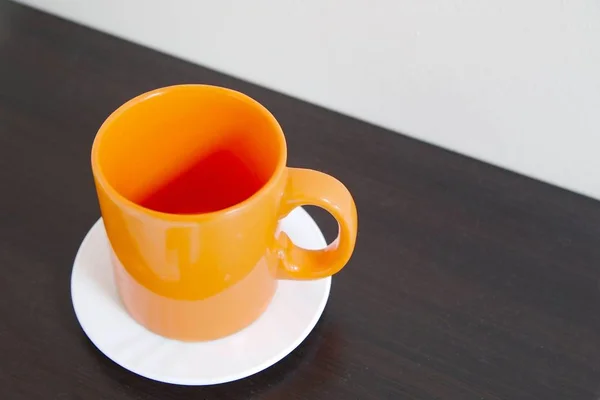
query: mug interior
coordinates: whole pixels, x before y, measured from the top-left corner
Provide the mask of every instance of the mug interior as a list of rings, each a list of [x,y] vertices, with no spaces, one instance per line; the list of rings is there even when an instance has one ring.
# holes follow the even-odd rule
[[[234,206],[251,197],[268,183],[278,171],[284,167],[286,154],[285,141],[280,126],[272,115],[261,105],[243,94],[224,88],[200,85],[181,85],[156,90],[140,96],[123,105],[108,118],[97,133],[92,152],[92,162],[97,181],[114,189],[115,193],[142,207],[148,207],[143,201],[153,193],[168,190],[171,182],[218,157],[217,167],[210,178],[215,180],[215,188],[222,181],[230,185],[247,185],[244,190],[240,190],[232,204],[228,204],[220,209]],[[238,163],[252,174],[251,180],[255,183],[251,188],[246,182],[226,182],[223,178],[235,168]],[[248,176],[240,176],[240,180],[248,180]],[[155,210],[169,213],[169,210]]]

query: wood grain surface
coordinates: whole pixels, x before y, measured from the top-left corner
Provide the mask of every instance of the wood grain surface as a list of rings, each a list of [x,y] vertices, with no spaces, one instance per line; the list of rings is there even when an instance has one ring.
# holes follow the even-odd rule
[[[598,399],[600,395],[600,203],[321,108],[3,0],[0,4],[0,335],[0,398],[9,400],[60,399],[316,399]],[[89,152],[95,132],[106,116],[127,99],[152,88],[184,82],[207,83],[235,88],[255,98],[272,111],[285,129],[289,146],[289,164],[322,170],[340,178],[353,191],[359,211],[360,231],[355,255],[346,269],[334,278],[331,296],[322,319],[307,340],[287,358],[262,373],[234,383],[210,387],[180,387],[149,381],[120,368],[96,350],[77,324],[70,300],[69,282],[73,258],[84,235],[99,215],[90,169]],[[319,211],[316,217],[331,239],[334,227],[330,217]]]

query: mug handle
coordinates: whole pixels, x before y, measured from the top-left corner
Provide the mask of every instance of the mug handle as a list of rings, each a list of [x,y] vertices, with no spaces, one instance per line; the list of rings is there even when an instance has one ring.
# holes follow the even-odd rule
[[[281,232],[278,239],[279,245],[278,255],[281,261],[281,265],[278,271],[278,278],[284,279],[305,280],[322,278],[333,275],[343,268],[350,258],[354,249],[357,233],[357,213],[354,201],[349,191],[341,182],[329,175],[315,170],[288,167],[288,175],[286,187],[281,204],[280,218],[284,217],[297,207],[304,205],[314,205],[322,208],[329,212],[338,222],[339,229],[337,238],[325,248],[320,250],[309,250],[297,247],[285,233]]]

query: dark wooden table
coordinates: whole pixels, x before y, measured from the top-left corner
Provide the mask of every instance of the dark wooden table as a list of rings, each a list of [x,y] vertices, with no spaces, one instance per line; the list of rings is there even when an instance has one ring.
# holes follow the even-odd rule
[[[176,59],[3,0],[0,4],[0,325],[0,399],[64,399],[538,399],[598,399],[600,392],[600,202],[452,153],[254,85]],[[316,168],[340,177],[354,194],[359,211],[360,231],[356,252],[349,266],[335,278],[329,303],[319,325],[301,346],[280,363],[248,379],[214,387],[179,387],[146,380],[119,367],[96,350],[78,326],[71,304],[69,282],[73,258],[83,236],[99,216],[88,155],[95,132],[105,117],[125,100],[153,88],[183,82],[202,82],[235,88],[254,97],[268,107],[282,123],[289,142],[289,165]],[[316,217],[330,238],[335,226],[322,211]]]

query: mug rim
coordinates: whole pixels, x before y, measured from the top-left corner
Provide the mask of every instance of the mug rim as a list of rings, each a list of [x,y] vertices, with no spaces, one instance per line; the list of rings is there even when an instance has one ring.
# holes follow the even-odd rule
[[[270,111],[260,103],[249,96],[235,90],[218,86],[202,84],[179,84],[158,88],[141,94],[129,100],[120,106],[107,117],[98,130],[93,141],[91,155],[92,172],[97,183],[113,201],[121,203],[134,212],[145,214],[161,219],[184,221],[194,221],[212,218],[241,211],[257,202],[259,198],[272,189],[284,172],[287,160],[287,147],[283,131],[279,123]],[[112,124],[124,113],[139,104],[155,96],[179,90],[206,91],[220,92],[221,95],[232,96],[248,104],[266,117],[270,126],[276,133],[279,150],[278,160],[275,169],[265,184],[247,198],[231,206],[219,210],[203,213],[179,214],[162,212],[145,207],[125,197],[110,184],[104,175],[102,166],[99,160],[99,147],[103,137]]]

